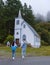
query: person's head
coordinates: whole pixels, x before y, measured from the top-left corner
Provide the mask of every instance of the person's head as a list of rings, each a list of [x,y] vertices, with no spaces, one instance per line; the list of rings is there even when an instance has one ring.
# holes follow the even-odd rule
[[[23,41],[26,41],[26,39],[23,39]]]
[[[13,40],[12,46],[14,46],[14,42]]]

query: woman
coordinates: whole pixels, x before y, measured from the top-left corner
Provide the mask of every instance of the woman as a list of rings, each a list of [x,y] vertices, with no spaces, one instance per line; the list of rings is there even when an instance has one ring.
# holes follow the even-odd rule
[[[14,61],[15,57],[15,53],[16,49],[18,46],[14,44],[14,41],[11,46],[12,54],[12,58]]]

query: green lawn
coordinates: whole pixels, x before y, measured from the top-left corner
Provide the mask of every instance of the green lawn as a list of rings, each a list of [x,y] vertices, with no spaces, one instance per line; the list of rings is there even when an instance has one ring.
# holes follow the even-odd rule
[[[35,48],[27,47],[27,51],[26,52],[27,56],[50,56],[50,46],[43,46],[40,48]],[[10,47],[6,47],[5,45],[5,47],[3,46],[1,47],[0,48],[0,58],[3,57],[3,58],[6,57],[11,57],[11,48]],[[21,56],[21,48],[18,48],[16,51],[16,56]]]

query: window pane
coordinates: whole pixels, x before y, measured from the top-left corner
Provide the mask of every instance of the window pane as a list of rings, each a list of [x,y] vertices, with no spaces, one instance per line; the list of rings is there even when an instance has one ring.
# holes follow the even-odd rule
[[[19,34],[17,31],[17,36]]]
[[[17,26],[19,24],[19,20],[17,20],[16,22]]]
[[[23,35],[23,39],[27,40],[26,39],[26,35]]]
[[[26,27],[25,23],[24,25],[24,29]]]

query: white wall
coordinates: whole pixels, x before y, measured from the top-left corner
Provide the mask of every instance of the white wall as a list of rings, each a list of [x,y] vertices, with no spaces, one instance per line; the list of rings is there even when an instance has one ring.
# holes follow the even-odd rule
[[[30,43],[32,44],[30,45],[34,45],[33,41],[34,43],[34,35],[30,29],[26,24],[25,22],[22,26],[22,30],[21,34],[23,34],[20,36],[23,36],[24,33],[26,36],[27,42]],[[24,29],[23,27],[25,23],[26,27]],[[22,41],[22,37],[21,38]]]
[[[34,36],[34,40],[35,44],[34,47],[39,48],[40,46],[40,38],[36,36]]]
[[[20,40],[20,30],[15,30],[15,38],[19,38]],[[17,33],[18,31],[18,35]]]

